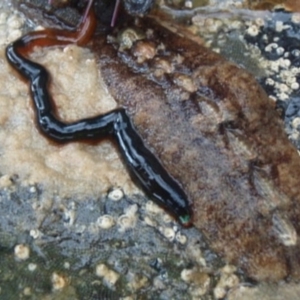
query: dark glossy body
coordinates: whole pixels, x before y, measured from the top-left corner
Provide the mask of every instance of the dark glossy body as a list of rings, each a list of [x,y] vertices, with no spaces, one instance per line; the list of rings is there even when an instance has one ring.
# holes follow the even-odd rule
[[[77,121],[72,123],[65,123],[57,118],[54,111],[51,97],[48,91],[48,82],[49,76],[47,70],[41,65],[31,61],[27,58],[22,53],[28,54],[35,44],[44,45],[60,45],[72,42],[84,43],[81,39],[80,34],[71,34],[71,37],[64,32],[47,30],[47,32],[36,32],[25,36],[8,46],[6,50],[6,56],[10,64],[24,77],[30,82],[31,93],[36,111],[37,123],[41,131],[48,137],[59,142],[68,142],[76,140],[98,139],[97,140],[109,137],[113,138],[117,143],[123,158],[127,165],[131,173],[147,194],[161,206],[168,209],[171,214],[177,218],[182,225],[187,226],[191,225],[191,212],[189,203],[187,197],[179,185],[165,170],[157,158],[148,149],[137,132],[126,112],[123,108],[117,109],[102,115]],[[86,33],[82,36],[85,40],[90,31],[84,28],[89,22],[93,25],[93,21],[87,20],[81,30]]]

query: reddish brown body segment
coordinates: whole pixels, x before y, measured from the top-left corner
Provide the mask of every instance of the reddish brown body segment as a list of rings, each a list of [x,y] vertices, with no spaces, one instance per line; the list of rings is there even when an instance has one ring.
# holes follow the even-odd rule
[[[137,32],[142,32],[144,37],[133,37],[132,44],[120,44],[119,32],[109,37],[95,37],[93,50],[98,58],[99,68],[112,94],[120,105],[127,109],[140,133],[152,151],[158,156],[169,173],[181,183],[193,204],[194,216],[194,225],[205,234],[212,248],[229,262],[239,264],[250,277],[259,280],[277,280],[290,276],[299,278],[300,247],[298,237],[300,230],[300,160],[296,150],[288,140],[283,129],[283,125],[266,94],[249,73],[227,61],[223,57],[192,41],[171,32],[149,18],[140,21],[138,25],[126,24]],[[129,32],[123,32],[120,37],[126,36]]]

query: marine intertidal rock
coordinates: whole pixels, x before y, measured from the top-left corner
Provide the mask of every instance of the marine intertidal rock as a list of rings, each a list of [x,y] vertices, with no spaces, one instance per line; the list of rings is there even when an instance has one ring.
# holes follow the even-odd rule
[[[300,172],[300,161],[297,151],[287,138],[281,121],[267,95],[248,72],[229,62],[219,55],[193,41],[171,31],[149,17],[135,22],[130,21],[122,26],[122,31],[116,29],[110,36],[95,37],[92,48],[97,57],[102,76],[116,101],[127,110],[140,134],[151,150],[155,153],[169,173],[180,182],[193,205],[194,216],[193,224],[204,233],[213,249],[231,263],[237,263],[251,277],[257,280],[278,280],[289,277],[300,278],[300,250],[298,234],[300,230],[300,188],[299,184]],[[132,40],[124,46],[122,36],[128,37],[128,32],[124,28],[131,30]]]

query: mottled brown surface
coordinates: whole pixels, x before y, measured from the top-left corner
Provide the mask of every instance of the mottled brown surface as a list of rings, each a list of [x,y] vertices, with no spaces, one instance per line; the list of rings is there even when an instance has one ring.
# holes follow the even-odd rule
[[[102,75],[115,99],[129,111],[138,130],[149,146],[161,160],[168,171],[181,182],[194,207],[194,223],[207,237],[212,248],[229,262],[238,263],[250,277],[259,280],[278,280],[290,275],[295,278],[299,278],[300,247],[297,234],[300,230],[299,180],[300,176],[300,161],[296,149],[289,143],[280,120],[267,96],[251,75],[202,46],[172,33],[164,29],[148,18],[139,24],[143,33],[147,33],[147,38],[135,41],[131,48],[117,52],[118,42],[110,36],[110,43],[106,43],[106,37],[95,37],[93,48],[97,56]]]
[[[248,0],[247,3],[250,8],[255,9],[264,10],[268,9],[270,10],[274,8],[275,7],[280,8],[284,8],[289,11],[299,12],[300,10],[300,1],[298,0]]]

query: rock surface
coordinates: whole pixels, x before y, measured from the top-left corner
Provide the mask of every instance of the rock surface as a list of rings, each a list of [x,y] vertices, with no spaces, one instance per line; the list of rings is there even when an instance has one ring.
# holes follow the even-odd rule
[[[26,199],[26,189],[22,189],[20,196],[15,191],[17,187],[6,174],[1,180],[3,189],[6,188],[6,192],[2,192],[1,197],[3,205],[2,211],[5,217],[1,219],[2,239],[7,242],[2,253],[2,260],[11,268],[11,263],[16,263],[16,269],[23,269],[24,273],[18,272],[20,276],[9,273],[6,279],[11,278],[10,284],[17,290],[23,287],[22,293],[35,295],[37,290],[49,295],[53,293],[55,288],[63,287],[55,292],[55,297],[60,294],[62,299],[74,298],[87,299],[98,296],[111,298],[119,296],[118,291],[123,291],[122,296],[128,296],[132,293],[139,295],[154,295],[159,290],[161,299],[179,298],[186,299],[204,297],[208,299],[213,296],[218,299],[224,297],[228,288],[236,288],[242,278],[236,280],[235,269],[218,271],[218,264],[214,264],[214,272],[222,277],[212,276],[211,252],[205,248],[200,233],[193,229],[181,231],[159,210],[145,204],[142,198],[121,200],[120,205],[106,198],[96,199],[91,200],[90,196],[77,199],[64,192],[61,199],[60,194],[61,184],[55,184],[56,191],[51,196],[51,179],[47,182],[50,186],[39,184],[35,193],[34,180],[22,182],[33,195]],[[249,290],[249,294],[258,293],[268,299],[272,299],[273,291],[282,291],[284,296],[288,289],[295,299],[299,299],[299,291],[292,285],[276,285],[262,286]],[[122,216],[121,220],[128,224],[128,212],[126,208],[138,203],[137,217],[143,222],[137,222],[135,227],[119,234],[118,230],[123,227],[116,222]],[[14,252],[14,246],[30,244],[30,256],[25,262],[11,262],[9,254]],[[122,275],[114,288],[110,283],[109,277],[97,277],[96,269],[104,264],[106,270],[116,272]],[[182,88],[185,88],[187,93],[193,92],[194,86],[191,81],[179,75],[176,79],[176,84],[180,86],[178,98],[182,96]],[[43,278],[41,286],[35,286],[30,279],[38,274],[33,271],[38,270],[39,277]],[[132,253],[139,258],[139,266],[130,264]],[[48,69],[57,62],[56,53],[48,64]],[[9,75],[15,87],[20,83],[13,75]],[[15,103],[31,103],[27,95],[27,99],[20,99]],[[45,148],[38,146],[41,150],[41,154],[52,146],[46,143]],[[104,159],[99,153],[95,153],[95,162]],[[27,163],[28,174],[34,174],[34,169]],[[134,244],[137,248],[128,248],[128,260],[124,249]],[[26,96],[27,87],[23,85],[21,93]],[[19,212],[14,219],[10,216],[11,211]],[[20,114],[28,111],[28,106],[19,110]],[[32,115],[25,115],[23,120],[32,120]],[[155,271],[147,271],[150,261]],[[11,165],[10,174],[19,168]],[[107,186],[113,184],[110,178],[106,180]],[[145,249],[153,250],[150,255],[145,254]],[[104,231],[100,228],[112,228],[112,231]],[[186,239],[187,244],[175,244]],[[147,230],[148,226],[153,229],[151,235]],[[115,245],[122,245],[114,253]],[[94,283],[92,285],[87,284],[85,278]],[[127,283],[125,290],[119,283]],[[53,271],[49,276],[49,263]],[[62,162],[62,168],[68,155],[67,154]],[[170,261],[178,261],[175,267]],[[37,131],[36,142],[37,146],[39,136]],[[212,280],[210,289],[208,277]],[[66,59],[70,52],[66,49]],[[214,128],[208,123],[206,128]],[[98,176],[100,186],[102,176]],[[39,257],[48,257],[41,261]],[[162,63],[163,68],[169,65]],[[81,154],[87,151],[82,148]],[[162,257],[158,253],[166,253]],[[7,232],[11,233],[8,240]],[[181,254],[174,258],[175,253]],[[67,118],[69,108],[66,108]],[[7,119],[7,113],[2,116]],[[54,153],[51,147],[49,153]],[[61,238],[55,236],[58,232]],[[217,287],[212,282],[218,282]],[[239,294],[233,294],[238,299]],[[176,240],[169,240],[174,236]],[[209,268],[202,268],[206,264]],[[35,238],[32,242],[29,237]],[[76,173],[72,167],[71,172]],[[20,177],[24,178],[21,171]],[[33,221],[38,217],[38,222]],[[1,168],[2,173],[6,169]],[[204,252],[208,255],[203,257]]]

